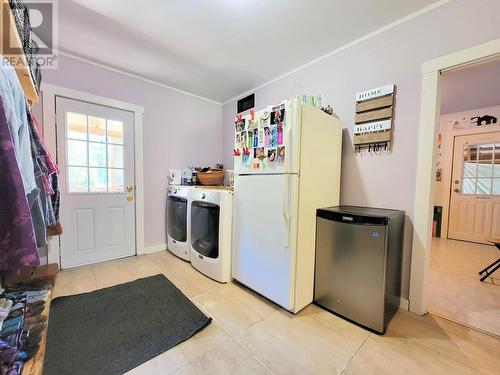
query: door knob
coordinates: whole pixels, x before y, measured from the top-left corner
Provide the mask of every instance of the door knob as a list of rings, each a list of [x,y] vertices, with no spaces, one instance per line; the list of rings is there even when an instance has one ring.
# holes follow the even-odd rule
[[[460,189],[456,188],[455,188],[452,190],[456,193],[459,193],[460,191]]]
[[[127,188],[126,188],[128,192],[131,192],[133,189],[134,188],[133,185],[127,185]]]
[[[127,196],[127,201],[129,201],[129,202],[133,200],[135,198],[132,196]]]

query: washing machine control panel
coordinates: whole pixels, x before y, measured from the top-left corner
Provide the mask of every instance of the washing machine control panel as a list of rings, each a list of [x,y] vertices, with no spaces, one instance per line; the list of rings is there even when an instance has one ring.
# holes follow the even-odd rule
[[[167,191],[169,196],[174,196],[186,198],[188,197],[189,187],[169,187]]]
[[[201,201],[214,204],[220,204],[223,199],[222,197],[229,193],[229,191],[221,189],[212,189],[194,188],[190,196],[192,201]]]

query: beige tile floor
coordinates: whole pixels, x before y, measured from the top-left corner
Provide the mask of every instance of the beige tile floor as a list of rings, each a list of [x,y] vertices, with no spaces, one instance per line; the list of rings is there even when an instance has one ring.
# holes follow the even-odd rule
[[[498,258],[500,254],[496,247],[446,239],[434,238],[432,243],[430,280],[428,293],[429,299],[429,311],[449,318],[462,323],[485,331],[500,336],[500,269],[484,282],[480,282],[479,271]]]
[[[59,272],[53,296],[66,295],[85,292],[159,273],[163,273],[201,309],[213,318],[212,324],[189,340],[130,371],[128,375],[183,374],[340,374],[495,374],[500,367],[500,340],[441,318],[431,315],[420,317],[407,312],[399,312],[390,323],[387,333],[380,337],[312,305],[294,316],[245,288],[235,284],[220,284],[199,273],[188,264],[165,251],[154,254],[110,262],[74,270]]]

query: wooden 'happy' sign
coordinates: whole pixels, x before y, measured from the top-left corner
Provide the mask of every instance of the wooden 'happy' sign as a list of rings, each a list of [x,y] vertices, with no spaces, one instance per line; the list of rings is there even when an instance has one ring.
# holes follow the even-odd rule
[[[353,143],[358,149],[365,146],[385,144],[386,148],[391,141],[392,137],[392,123],[395,89],[395,85],[391,84],[372,89],[362,92],[356,94],[356,109],[354,135]]]

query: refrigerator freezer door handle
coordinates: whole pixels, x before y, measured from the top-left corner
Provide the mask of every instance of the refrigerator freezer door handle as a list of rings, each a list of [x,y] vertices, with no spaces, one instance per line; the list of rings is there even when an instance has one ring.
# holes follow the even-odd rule
[[[284,175],[284,194],[283,211],[283,215],[285,223],[284,243],[284,247],[288,249],[289,243],[289,223],[290,219],[289,214],[289,177],[288,175]]]
[[[292,132],[292,125],[296,119],[293,118],[294,114],[292,114],[293,110],[293,106],[287,106],[286,111],[291,114],[286,116],[286,124],[284,127],[284,145],[286,146],[285,150],[286,156],[285,154],[284,173],[291,173],[290,167],[291,163],[292,149],[292,141],[291,139],[293,135]]]
[[[290,148],[289,143],[290,145],[290,133],[289,127],[288,125],[284,131],[284,144],[286,145],[285,152],[285,154],[284,173],[290,173],[290,154],[291,156]]]

